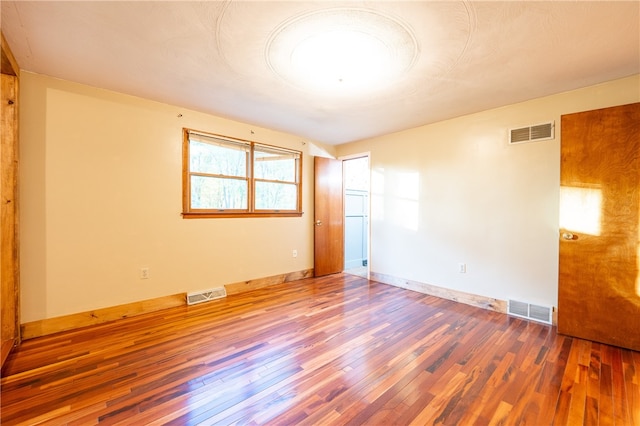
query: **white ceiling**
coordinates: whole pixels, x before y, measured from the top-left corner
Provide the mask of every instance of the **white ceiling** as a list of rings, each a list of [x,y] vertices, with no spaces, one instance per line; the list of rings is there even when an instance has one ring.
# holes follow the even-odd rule
[[[463,1],[278,1],[105,1],[39,2],[2,0],[2,31],[22,69],[288,132],[326,144],[345,143],[640,73],[640,2],[636,1],[515,1],[493,2]],[[413,61],[391,80],[356,93],[325,92],[306,88],[285,77],[268,52],[270,43],[291,29],[290,22],[306,23],[303,17],[316,16],[323,10],[350,10],[372,14],[403,27],[414,41],[403,49],[413,50]]]

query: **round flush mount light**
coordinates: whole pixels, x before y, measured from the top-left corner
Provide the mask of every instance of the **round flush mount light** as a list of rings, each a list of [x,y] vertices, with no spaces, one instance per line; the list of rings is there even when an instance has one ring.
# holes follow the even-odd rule
[[[395,81],[411,68],[418,55],[418,46],[415,37],[409,27],[397,19],[379,11],[355,8],[335,8],[316,11],[291,18],[279,26],[271,33],[265,48],[265,59],[272,72],[285,81],[301,89],[331,95],[348,95],[376,91]]]

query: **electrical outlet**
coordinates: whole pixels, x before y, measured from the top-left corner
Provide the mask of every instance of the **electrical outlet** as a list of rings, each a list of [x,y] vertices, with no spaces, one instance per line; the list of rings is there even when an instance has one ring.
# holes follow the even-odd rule
[[[458,266],[458,272],[461,273],[465,273],[467,272],[466,268],[466,264],[464,263],[459,263]]]
[[[293,250],[292,251],[292,256],[293,258],[297,258],[298,254],[297,250],[295,249]]]
[[[140,269],[140,279],[149,279],[150,277],[150,271],[148,267],[145,267]]]

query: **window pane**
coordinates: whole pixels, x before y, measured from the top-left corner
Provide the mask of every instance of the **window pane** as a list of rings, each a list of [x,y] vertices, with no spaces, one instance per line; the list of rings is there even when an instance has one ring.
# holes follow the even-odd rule
[[[276,150],[262,151],[257,146],[254,155],[254,178],[261,179],[282,181],[291,182],[296,182],[296,156],[286,151],[278,152]]]
[[[223,146],[200,142],[191,140],[189,145],[190,165],[190,172],[203,173],[246,177],[247,173],[247,158],[246,151],[233,146]]]
[[[196,209],[247,209],[248,204],[247,189],[247,180],[231,179],[196,176],[191,176],[191,208]]]
[[[255,181],[255,204],[257,210],[297,210],[297,185],[278,183]]]

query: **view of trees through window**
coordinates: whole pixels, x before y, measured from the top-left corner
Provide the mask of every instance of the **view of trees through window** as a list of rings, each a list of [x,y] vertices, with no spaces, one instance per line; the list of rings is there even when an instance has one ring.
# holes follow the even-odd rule
[[[255,198],[256,196],[255,207],[259,210],[267,209],[282,210],[295,210],[297,203],[297,169],[296,165],[300,155],[285,152],[266,147],[259,145],[255,146],[254,158]]]
[[[189,147],[189,151],[191,178],[191,207],[195,209],[248,209],[248,181],[247,176],[248,146],[238,145],[221,145],[191,140]]]
[[[268,211],[276,213],[282,211],[299,211],[301,152],[249,142],[232,140],[188,131],[188,168],[185,172],[188,176],[189,205],[185,207],[185,212],[201,211],[212,212],[253,212]]]

